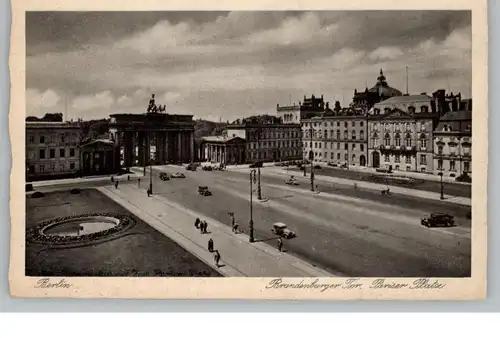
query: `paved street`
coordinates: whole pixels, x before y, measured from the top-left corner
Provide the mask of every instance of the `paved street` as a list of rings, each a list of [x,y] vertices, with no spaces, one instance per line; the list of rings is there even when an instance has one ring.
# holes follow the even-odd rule
[[[367,178],[374,175],[373,173],[365,173],[357,171],[335,168],[322,165],[320,170],[315,169],[315,174],[318,175],[330,176],[360,181],[366,181]],[[443,182],[444,190],[446,194],[463,197],[471,197],[471,186],[469,185],[451,183]],[[411,187],[418,190],[429,191],[438,193],[440,190],[440,186],[439,182],[427,180],[418,180],[419,183]],[[304,173],[291,165],[288,169],[290,172],[294,172],[298,175]],[[310,169],[307,166],[307,174],[309,177]],[[393,175],[397,175],[396,171]]]
[[[254,194],[254,219],[256,236],[261,242],[270,239],[269,245],[275,245],[275,237],[269,232],[273,222],[282,221],[298,234],[297,238],[285,242],[285,248],[294,254],[328,270],[354,276],[470,276],[470,221],[465,218],[468,208],[455,204],[425,200],[408,196],[393,195],[384,197],[374,191],[356,190],[347,186],[320,186],[321,194],[313,194],[306,186],[297,188],[285,186],[282,179],[267,177],[262,179],[263,196],[268,198],[268,202],[258,202]],[[248,174],[236,172],[188,172],[177,167],[170,167],[164,170],[170,173],[181,171],[186,175],[187,179],[174,179],[165,182],[158,179],[156,169],[153,181],[153,192],[229,225],[228,211],[235,212],[237,222],[248,232],[249,208],[249,183]],[[448,212],[454,214],[459,227],[448,229],[427,229],[420,225],[419,218],[431,212]],[[212,197],[203,197],[196,192],[199,185],[206,185],[214,192]],[[144,178],[142,184],[147,184],[148,179]]]

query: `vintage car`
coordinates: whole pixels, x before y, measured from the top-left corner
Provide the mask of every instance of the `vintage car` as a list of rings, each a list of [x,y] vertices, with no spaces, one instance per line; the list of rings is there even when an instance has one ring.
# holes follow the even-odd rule
[[[197,167],[198,166],[194,163],[191,163],[186,166],[186,170],[191,171],[196,171]]]
[[[208,166],[203,166],[202,169],[204,171],[213,171],[213,167],[211,166],[210,166],[206,165]]]
[[[209,190],[207,186],[199,186],[198,189],[198,193],[203,196],[211,196],[212,194],[210,190]]]
[[[162,181],[166,181],[170,180],[170,178],[168,174],[169,173],[161,172],[159,173],[159,177]]]
[[[282,237],[286,239],[290,239],[296,237],[296,233],[288,229],[286,224],[279,222],[273,224],[273,228],[271,230],[272,233],[278,236]]]
[[[285,184],[289,185],[293,185],[295,186],[299,185],[299,184],[295,178],[293,177],[295,176],[291,176],[291,177],[286,180],[285,179]]]
[[[185,178],[185,175],[182,173],[178,172],[174,174],[173,173],[171,177],[174,178]]]
[[[427,217],[421,219],[421,225],[425,226],[429,228],[434,227],[451,227],[455,226],[454,219],[454,217],[448,214],[440,213],[435,213]]]

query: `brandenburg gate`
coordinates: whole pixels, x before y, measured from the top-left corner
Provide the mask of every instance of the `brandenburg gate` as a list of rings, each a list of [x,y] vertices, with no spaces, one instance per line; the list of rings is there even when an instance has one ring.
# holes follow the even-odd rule
[[[110,114],[110,131],[116,147],[119,151],[115,159],[122,167],[145,166],[153,163],[159,165],[171,163],[187,163],[194,162],[195,158],[194,122],[193,115],[178,115],[165,113],[165,106],[156,106],[153,93],[146,114]],[[151,144],[156,150],[153,156],[151,156]]]

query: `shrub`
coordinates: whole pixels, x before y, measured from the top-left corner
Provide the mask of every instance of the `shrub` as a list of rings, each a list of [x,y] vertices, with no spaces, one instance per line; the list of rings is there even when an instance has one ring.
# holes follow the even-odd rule
[[[472,180],[470,176],[465,172],[463,173],[455,179],[456,181],[461,182],[471,183]]]
[[[44,193],[40,192],[36,192],[32,194],[31,197],[32,198],[41,198],[45,196]]]

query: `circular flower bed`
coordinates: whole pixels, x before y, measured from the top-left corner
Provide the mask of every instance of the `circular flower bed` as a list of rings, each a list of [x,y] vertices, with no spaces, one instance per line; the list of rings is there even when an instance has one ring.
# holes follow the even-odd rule
[[[114,235],[130,228],[135,224],[135,220],[129,216],[110,213],[85,213],[85,214],[66,216],[44,221],[38,224],[34,227],[27,230],[26,235],[26,240],[34,242],[40,242],[60,245],[75,244],[83,244]],[[106,230],[79,235],[71,235],[51,234],[46,231],[61,225],[78,222],[79,221],[89,221],[114,223],[114,225]]]

